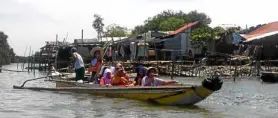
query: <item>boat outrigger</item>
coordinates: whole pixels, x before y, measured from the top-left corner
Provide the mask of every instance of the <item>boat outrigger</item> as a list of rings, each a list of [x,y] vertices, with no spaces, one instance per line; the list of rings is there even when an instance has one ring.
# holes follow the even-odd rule
[[[82,83],[78,83],[71,81],[59,80],[55,80],[56,84],[56,88],[33,87],[23,87],[26,82],[21,86],[13,86],[14,89],[28,89],[35,90],[58,91],[64,91],[81,93],[85,93],[97,95],[101,95],[109,97],[116,97],[148,101],[159,104],[164,105],[176,105],[181,106],[192,105],[197,103],[207,98],[212,93],[221,89],[223,83],[222,80],[217,77],[208,78],[203,80],[202,85],[189,85],[177,84],[169,86],[156,86],[146,87],[134,86],[130,87],[110,86],[101,86],[92,84]]]

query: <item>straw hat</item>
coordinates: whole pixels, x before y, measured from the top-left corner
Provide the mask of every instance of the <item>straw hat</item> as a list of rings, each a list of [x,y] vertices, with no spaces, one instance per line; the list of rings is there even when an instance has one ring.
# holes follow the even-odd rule
[[[102,50],[104,49],[98,46],[91,49],[93,50],[90,51],[90,55],[93,56],[94,56],[94,55],[96,51],[100,51],[100,56],[103,57],[104,50]]]
[[[147,75],[152,71],[150,70],[154,70],[154,75],[158,75],[158,71],[157,68],[153,67],[149,67],[147,71]]]

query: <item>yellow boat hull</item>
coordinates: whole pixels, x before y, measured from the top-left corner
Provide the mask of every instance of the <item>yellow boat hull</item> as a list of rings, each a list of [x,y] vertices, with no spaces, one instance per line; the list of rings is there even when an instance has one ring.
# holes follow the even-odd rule
[[[163,105],[192,105],[197,103],[203,100],[213,93],[213,91],[207,89],[201,86],[195,86],[197,87],[192,87],[185,89],[176,90],[171,91],[159,90],[156,92],[155,93],[155,89],[151,92],[147,90],[144,90],[144,87],[142,90],[138,90],[131,92],[119,92],[115,91],[112,93],[106,91],[92,92],[90,93],[95,94],[102,95],[112,97],[116,97],[132,99],[147,101]]]
[[[56,85],[58,88],[71,87],[77,87],[75,86],[82,87],[91,88],[95,90],[91,91],[93,90],[83,92],[88,93],[99,95],[107,96],[112,97],[116,97],[132,99],[147,101],[149,101],[160,104],[165,105],[188,105],[195,104],[203,100],[211,94],[214,92],[206,88],[201,85],[198,86],[194,85],[172,86],[150,87],[101,87],[97,85],[81,84],[75,82],[63,81],[56,81]]]
[[[36,90],[59,91],[64,91],[90,94],[106,96],[111,97],[126,98],[130,99],[148,101],[159,104],[164,105],[176,105],[183,106],[192,105],[197,103],[207,98],[211,94],[215,91],[221,89],[223,82],[218,79],[205,79],[202,83],[202,85],[188,85],[180,84],[169,86],[159,86],[155,87],[153,86],[145,87],[135,86],[131,87],[109,86],[101,86],[92,84],[86,84],[60,80],[56,80],[56,88],[31,87],[14,86],[15,89],[26,89]]]

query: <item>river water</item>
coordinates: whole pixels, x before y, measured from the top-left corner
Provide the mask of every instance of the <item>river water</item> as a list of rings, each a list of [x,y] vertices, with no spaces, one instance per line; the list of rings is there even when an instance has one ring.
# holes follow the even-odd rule
[[[278,84],[271,84],[261,83],[257,78],[241,79],[238,78],[235,83],[230,79],[224,79],[224,83],[222,89],[214,93],[202,102],[190,107],[185,107],[165,106],[155,105],[141,101],[130,100],[118,98],[109,98],[85,94],[42,91],[23,90],[13,89],[12,85],[21,85],[23,81],[32,78],[44,76],[43,73],[36,72],[35,75],[33,73],[21,72],[13,72],[3,71],[0,75],[0,117],[3,118],[38,118],[42,117],[51,118],[72,118],[95,117],[100,117],[109,118],[113,117],[128,118],[147,117],[156,118],[177,118],[181,117],[200,118],[232,118],[236,117],[245,118],[278,118]],[[175,79],[183,83],[195,83],[200,84],[203,78],[180,78],[176,77]],[[39,81],[31,82],[25,86],[53,86],[55,83],[47,82],[43,80],[37,80]],[[17,64],[11,64],[13,65],[3,66],[3,68],[17,70]]]

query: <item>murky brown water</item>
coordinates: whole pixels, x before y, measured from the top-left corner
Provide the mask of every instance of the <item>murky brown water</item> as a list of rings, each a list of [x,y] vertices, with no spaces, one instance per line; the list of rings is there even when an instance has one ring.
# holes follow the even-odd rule
[[[159,106],[140,101],[115,98],[109,98],[85,94],[71,93],[65,93],[42,91],[20,90],[11,88],[14,84],[19,85],[25,80],[28,79],[43,76],[43,74],[36,73],[36,75],[25,73],[5,72],[0,73],[0,118],[14,118],[25,117],[32,118],[45,117],[50,118],[63,117],[70,118],[93,117],[104,117],[108,118],[113,117],[129,118],[138,117],[180,118],[178,117],[197,118],[201,117],[210,118],[231,118],[235,117],[240,118],[252,118],[271,117],[276,118],[278,115],[278,84],[263,84],[255,78],[251,79],[237,79],[235,83],[231,80],[224,80],[224,84],[222,89],[208,97],[207,99],[191,107]],[[174,78],[177,80],[184,83],[200,83],[202,79],[194,78]],[[31,82],[25,86],[53,86],[53,83],[47,82],[40,80],[41,81]],[[16,70],[16,64],[4,66],[4,68]]]

